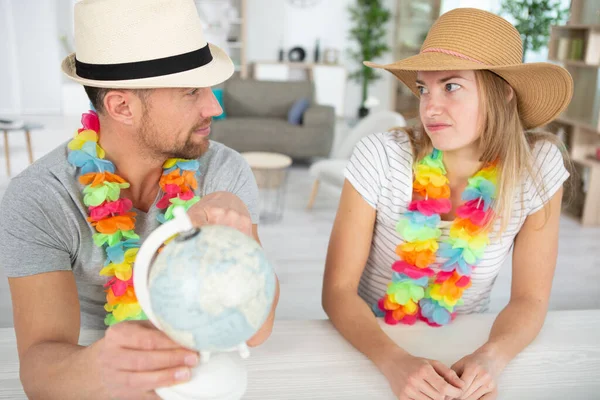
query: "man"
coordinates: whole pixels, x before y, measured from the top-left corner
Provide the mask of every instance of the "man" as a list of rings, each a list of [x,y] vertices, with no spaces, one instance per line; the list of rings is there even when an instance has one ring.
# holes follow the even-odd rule
[[[0,208],[0,261],[9,277],[23,386],[31,399],[157,399],[154,389],[188,380],[191,366],[198,364],[198,355],[176,344],[146,321],[133,302],[130,308],[139,311],[119,316],[104,287],[108,279],[98,273],[115,264],[108,263],[105,243],[95,243],[103,218],[114,222],[121,217],[136,224],[131,231],[142,240],[159,225],[161,196],[178,196],[172,191],[188,184],[200,199],[187,211],[195,225],[220,224],[234,227],[259,240],[257,232],[258,191],[251,170],[238,153],[208,139],[212,117],[223,113],[210,88],[229,78],[233,72],[233,63],[222,50],[205,42],[193,0],[84,0],[75,4],[75,35],[77,52],[63,61],[62,70],[68,77],[83,84],[98,115],[88,114],[82,121],[88,142],[63,144],[11,181]],[[179,186],[165,184],[174,172],[162,167],[171,158],[187,159],[197,174],[189,173]],[[121,187],[119,200],[101,193],[82,192],[86,172],[91,176]],[[114,324],[106,330],[105,337],[87,347],[77,346],[80,327],[105,328],[104,320]],[[268,320],[248,344],[253,347],[265,341],[271,331],[279,288]],[[108,290],[109,296],[121,296],[115,282],[128,289],[128,278],[113,271]],[[97,219],[100,209],[110,204],[124,206]],[[129,242],[121,241],[116,244],[126,246]],[[131,219],[130,209],[138,215]]]

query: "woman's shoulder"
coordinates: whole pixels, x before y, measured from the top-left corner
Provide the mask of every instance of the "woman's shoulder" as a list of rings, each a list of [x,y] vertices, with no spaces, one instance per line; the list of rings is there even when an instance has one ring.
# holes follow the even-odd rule
[[[531,148],[533,159],[535,163],[543,164],[545,162],[550,160],[559,161],[563,162],[563,158],[561,148],[558,146],[565,146],[557,140],[554,140],[547,136],[545,136],[538,139],[532,144]]]
[[[356,145],[345,171],[345,176],[354,187],[373,208],[377,208],[382,191],[397,184],[400,179],[404,184],[399,186],[410,188],[410,183],[412,179],[412,148],[409,136],[406,132],[399,130],[390,130],[384,132],[372,133],[362,138]]]
[[[558,174],[564,170],[566,170],[566,161],[563,155],[569,157],[565,154],[564,145],[556,139],[545,135],[536,140],[531,146],[531,172],[535,175],[529,178],[537,178],[541,175],[542,179],[545,180]]]
[[[564,145],[554,138],[544,135],[536,140],[532,145],[532,162],[530,174],[525,182],[525,192],[529,194],[530,214],[537,211],[543,207],[568,178],[570,175],[563,156],[564,152]]]
[[[360,145],[370,150],[381,153],[378,157],[387,159],[391,158],[398,159],[399,157],[410,164],[412,163],[413,153],[411,140],[407,132],[401,129],[393,129],[383,132],[379,132],[370,134],[362,139],[359,143]]]

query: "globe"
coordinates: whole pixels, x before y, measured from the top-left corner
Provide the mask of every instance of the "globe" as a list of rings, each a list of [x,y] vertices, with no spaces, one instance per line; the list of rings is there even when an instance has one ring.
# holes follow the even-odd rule
[[[175,341],[186,347],[200,351],[227,351],[246,342],[259,330],[269,316],[275,293],[275,273],[260,245],[254,240],[236,229],[217,225],[204,227],[189,237],[181,236],[167,244],[156,258],[150,269],[148,286],[152,311],[159,324],[159,328]]]

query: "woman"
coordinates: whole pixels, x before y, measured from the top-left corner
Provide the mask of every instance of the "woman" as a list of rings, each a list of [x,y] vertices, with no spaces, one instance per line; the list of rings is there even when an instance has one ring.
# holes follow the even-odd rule
[[[511,24],[495,15],[477,9],[457,9],[442,15],[430,30],[419,55],[384,66],[366,62],[367,66],[389,70],[420,98],[421,129],[375,133],[358,143],[346,171],[346,179],[329,246],[323,290],[323,306],[335,326],[356,348],[370,358],[385,375],[398,399],[494,399],[497,393],[495,381],[506,365],[538,335],[545,317],[557,255],[558,226],[563,184],[569,176],[558,144],[552,136],[528,131],[552,121],[569,103],[572,93],[572,79],[565,69],[548,63],[522,64],[522,46],[519,34]],[[449,367],[438,362],[406,353],[382,332],[375,317],[381,316],[390,324],[424,321],[435,326],[449,324],[462,313],[486,312],[494,279],[513,248],[513,275],[510,301],[496,319],[486,344]]]

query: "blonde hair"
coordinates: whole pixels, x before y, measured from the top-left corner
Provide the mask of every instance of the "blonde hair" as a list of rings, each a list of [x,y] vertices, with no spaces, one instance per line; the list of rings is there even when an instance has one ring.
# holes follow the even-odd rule
[[[539,174],[534,171],[533,147],[539,141],[544,140],[555,144],[561,151],[566,168],[570,171],[574,170],[565,147],[561,141],[553,134],[546,132],[525,130],[519,115],[516,93],[507,101],[511,89],[509,84],[501,77],[489,71],[476,69],[475,74],[479,93],[482,116],[481,134],[479,140],[482,155],[480,161],[486,163],[497,161],[499,173],[497,197],[493,207],[501,223],[498,237],[505,231],[509,223],[513,212],[515,195],[519,192],[522,200],[524,194],[520,187],[528,176],[533,180],[533,188],[545,203],[548,199],[548,194]],[[421,123],[417,129],[403,128],[410,138],[415,162],[420,160],[432,151],[433,146]],[[549,208],[545,207],[545,213],[547,221]],[[493,219],[489,224],[494,224]]]

